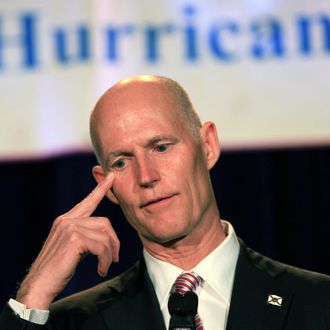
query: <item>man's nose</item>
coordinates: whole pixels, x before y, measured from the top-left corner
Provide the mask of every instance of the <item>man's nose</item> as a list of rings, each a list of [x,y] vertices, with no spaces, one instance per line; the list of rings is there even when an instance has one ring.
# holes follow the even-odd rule
[[[139,186],[146,188],[152,188],[156,185],[158,181],[160,181],[159,169],[158,169],[156,164],[147,156],[141,156],[137,161],[137,178]]]

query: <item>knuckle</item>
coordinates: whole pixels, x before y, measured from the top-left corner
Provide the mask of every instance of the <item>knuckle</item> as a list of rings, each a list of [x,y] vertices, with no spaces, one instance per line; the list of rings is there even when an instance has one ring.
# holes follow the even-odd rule
[[[71,222],[72,223],[69,223],[65,225],[66,229],[67,232],[71,235],[76,235],[77,233],[77,226],[76,224]]]
[[[119,249],[121,245],[121,244],[118,238],[116,238],[115,243],[116,243],[116,247]]]
[[[72,223],[71,223],[67,226],[66,231],[68,239],[68,241],[72,244],[77,244],[81,242],[82,241],[82,237],[77,228],[76,224]]]
[[[98,221],[103,224],[107,226],[108,226],[110,222],[108,218],[106,217],[98,217]]]
[[[64,217],[62,216],[60,216],[56,218],[53,223],[53,227],[58,227],[61,222],[63,221]]]
[[[81,238],[77,231],[73,230],[71,230],[70,233],[68,240],[70,244],[75,245],[79,244],[81,240]]]
[[[56,218],[54,222],[54,226],[57,228],[64,228],[67,224],[69,220],[70,219],[65,216],[61,216],[57,218]]]

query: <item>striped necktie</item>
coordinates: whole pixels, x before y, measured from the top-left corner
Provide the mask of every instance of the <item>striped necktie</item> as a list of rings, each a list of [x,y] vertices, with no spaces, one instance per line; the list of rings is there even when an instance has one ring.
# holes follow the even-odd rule
[[[198,286],[202,284],[203,280],[199,275],[194,272],[184,272],[179,275],[174,284],[175,291],[183,295],[188,291],[195,292]],[[198,314],[196,314],[195,318],[196,330],[204,330],[204,328],[201,320]],[[179,330],[185,330],[183,329],[176,329]]]

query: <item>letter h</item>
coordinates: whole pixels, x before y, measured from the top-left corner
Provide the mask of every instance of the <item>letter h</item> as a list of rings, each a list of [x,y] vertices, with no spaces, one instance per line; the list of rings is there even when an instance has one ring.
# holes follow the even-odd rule
[[[0,69],[4,68],[6,64],[5,57],[5,49],[9,47],[14,45],[19,47],[21,51],[22,66],[29,69],[32,69],[36,67],[38,63],[37,57],[36,26],[36,15],[28,14],[24,14],[19,17],[19,22],[21,30],[17,36],[5,36],[3,27],[4,23],[3,19],[4,18],[0,17]]]

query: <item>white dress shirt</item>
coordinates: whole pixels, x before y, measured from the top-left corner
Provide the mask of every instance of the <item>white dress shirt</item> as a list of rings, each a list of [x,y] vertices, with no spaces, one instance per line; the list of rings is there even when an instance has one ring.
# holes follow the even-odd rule
[[[198,312],[203,324],[205,330],[219,329],[224,330],[226,326],[230,303],[236,265],[239,252],[239,244],[236,235],[232,226],[229,222],[222,221],[227,237],[223,242],[196,266],[192,269],[187,271],[194,271],[204,279],[203,285],[197,289],[196,293],[199,299]],[[169,263],[160,260],[153,257],[145,250],[143,251],[149,275],[153,283],[167,329],[169,326],[170,317],[167,306],[169,297],[173,284],[178,276],[183,272],[183,270]]]

